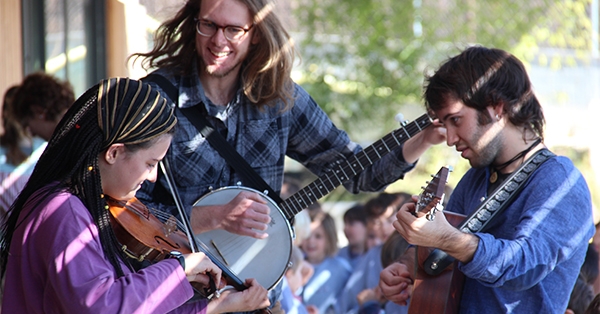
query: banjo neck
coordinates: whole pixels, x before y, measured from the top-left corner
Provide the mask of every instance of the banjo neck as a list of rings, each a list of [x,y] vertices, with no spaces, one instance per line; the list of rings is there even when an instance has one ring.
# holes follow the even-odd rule
[[[297,214],[331,192],[343,183],[349,180],[380,159],[385,155],[401,145],[427,127],[432,123],[432,118],[426,113],[410,123],[404,123],[402,127],[395,130],[389,133],[379,140],[351,157],[337,161],[334,166],[314,181],[279,204],[279,206],[287,219],[290,220]]]

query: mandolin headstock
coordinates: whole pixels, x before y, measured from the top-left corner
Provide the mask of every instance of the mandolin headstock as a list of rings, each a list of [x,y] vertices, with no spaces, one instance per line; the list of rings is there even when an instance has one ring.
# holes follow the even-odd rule
[[[418,217],[421,217],[425,215],[428,220],[434,220],[436,212],[443,210],[443,202],[445,194],[445,188],[450,170],[448,167],[443,167],[434,175],[432,175],[432,180],[427,182],[427,186],[423,187],[423,189],[416,204],[415,212],[413,214]]]

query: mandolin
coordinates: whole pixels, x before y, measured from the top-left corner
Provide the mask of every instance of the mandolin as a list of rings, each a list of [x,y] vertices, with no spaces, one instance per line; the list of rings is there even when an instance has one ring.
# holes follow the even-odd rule
[[[416,263],[413,276],[414,280],[412,294],[410,300],[408,314],[420,314],[424,313],[433,314],[445,314],[458,313],[458,309],[464,280],[464,276],[457,268],[456,261],[443,269],[438,269],[438,265],[432,264],[431,257],[436,251],[431,248],[416,246]],[[422,191],[416,204],[414,215],[418,217],[425,217],[429,220],[435,219],[436,213],[443,210],[444,191],[450,169],[446,167],[442,167]],[[464,219],[464,215],[444,211],[444,215],[453,226],[460,224]],[[435,275],[428,269],[436,269]]]

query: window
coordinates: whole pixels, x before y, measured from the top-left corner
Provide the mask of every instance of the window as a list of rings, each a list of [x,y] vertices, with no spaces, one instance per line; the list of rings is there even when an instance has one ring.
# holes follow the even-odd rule
[[[104,1],[76,0],[23,0],[23,12],[24,74],[41,71],[53,74],[62,79],[67,79],[73,86],[77,96],[106,76],[104,17]]]

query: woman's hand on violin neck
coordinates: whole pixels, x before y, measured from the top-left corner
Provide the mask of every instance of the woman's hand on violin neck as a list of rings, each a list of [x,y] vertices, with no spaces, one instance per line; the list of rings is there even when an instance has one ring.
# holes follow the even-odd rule
[[[267,308],[270,304],[268,297],[267,290],[263,287],[254,279],[246,279],[245,284],[248,288],[242,291],[237,291],[233,289],[229,289],[222,291],[219,298],[214,298],[208,303],[207,314],[217,313],[240,312],[250,311]]]
[[[221,279],[222,273],[221,269],[216,266],[204,253],[198,252],[200,253],[192,253],[183,255],[185,259],[185,271],[188,281],[193,282],[197,282],[205,286],[208,286],[210,282],[209,276],[212,277],[217,287],[221,287]]]

